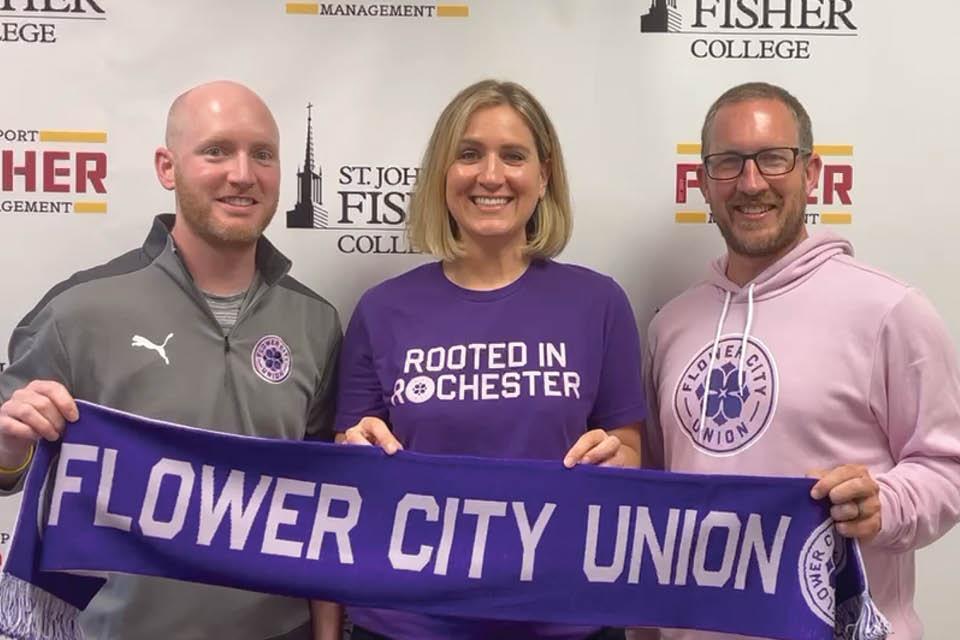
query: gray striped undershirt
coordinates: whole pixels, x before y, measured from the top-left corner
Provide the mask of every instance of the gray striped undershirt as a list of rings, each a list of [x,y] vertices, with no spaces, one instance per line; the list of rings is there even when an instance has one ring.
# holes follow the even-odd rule
[[[247,290],[238,293],[223,296],[210,293],[206,291],[202,291],[205,299],[214,316],[225,334],[230,331],[236,322],[244,300],[247,294]]]

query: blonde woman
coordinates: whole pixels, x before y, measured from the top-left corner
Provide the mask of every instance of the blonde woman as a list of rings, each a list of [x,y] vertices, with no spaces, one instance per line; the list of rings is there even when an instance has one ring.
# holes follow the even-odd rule
[[[638,334],[631,309],[623,290],[610,278],[587,269],[551,260],[564,248],[571,230],[571,210],[562,153],[555,130],[540,104],[526,89],[514,83],[486,80],[463,89],[441,113],[423,158],[420,178],[410,206],[409,230],[413,246],[440,259],[380,284],[363,294],[351,321],[343,344],[337,419],[338,441],[379,445],[390,454],[401,448],[422,452],[512,458],[562,459],[568,467],[581,463],[639,467],[639,427],[645,416]],[[600,629],[551,624],[469,620],[396,611],[356,608],[348,611],[356,626],[354,639],[565,638],[609,637]]]

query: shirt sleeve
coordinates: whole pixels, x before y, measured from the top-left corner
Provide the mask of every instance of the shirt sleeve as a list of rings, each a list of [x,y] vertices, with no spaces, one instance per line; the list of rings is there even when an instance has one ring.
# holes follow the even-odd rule
[[[960,374],[954,345],[941,319],[930,303],[916,291],[910,289],[903,299],[888,315],[880,330],[871,383],[871,407],[888,436],[891,453],[896,463],[892,469],[875,477],[880,489],[882,529],[871,544],[894,551],[915,549],[933,542],[960,520]]]
[[[610,279],[610,290],[604,320],[603,350],[597,396],[588,421],[590,427],[614,428],[644,420],[646,413],[642,376],[639,335],[631,307],[625,292]]]
[[[0,375],[0,404],[6,401],[16,391],[34,380],[54,380],[64,385],[69,390],[73,389],[69,365],[52,305],[48,304],[30,315],[15,328],[12,334],[8,349],[10,363]],[[8,489],[0,491],[0,496],[15,494],[22,489],[26,473],[22,473],[17,483]]]
[[[29,316],[14,329],[9,344],[9,364],[0,375],[0,403],[4,402],[18,389],[23,387],[33,380],[51,380],[59,382],[72,392],[72,382],[69,363],[59,329],[52,304],[47,304]]]
[[[388,411],[384,400],[383,393],[374,363],[373,347],[365,318],[366,310],[365,300],[361,299],[348,325],[344,338],[340,356],[337,401],[337,413],[334,422],[334,431],[341,433],[355,424],[362,418],[368,416],[378,417],[386,422],[388,418]]]
[[[325,441],[333,441],[333,424],[338,381],[338,365],[342,342],[342,330],[338,316],[335,312],[327,338],[326,344],[328,351],[327,358],[323,368],[318,374],[318,384],[308,414],[306,430],[306,439]]]

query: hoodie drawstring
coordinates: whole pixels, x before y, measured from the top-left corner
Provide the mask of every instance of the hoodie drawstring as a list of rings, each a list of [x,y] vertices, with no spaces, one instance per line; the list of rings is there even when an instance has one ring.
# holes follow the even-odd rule
[[[742,337],[739,362],[738,365],[738,389],[742,390],[744,373],[743,370],[749,335],[752,327],[754,308],[753,296],[755,284],[751,284],[748,290],[748,300],[747,317]]]
[[[718,324],[715,337],[714,342],[711,348],[711,353],[704,384],[704,390],[701,402],[702,406],[700,420],[701,429],[706,421],[707,404],[710,391],[710,377],[717,353],[720,337],[728,311],[731,298],[731,293],[727,291],[725,297],[724,303]]]
[[[701,409],[700,426],[705,425],[708,400],[710,393],[710,380],[719,345],[719,341],[728,312],[732,294],[727,291],[717,328],[705,377],[703,395],[701,399]],[[746,321],[742,337],[738,367],[738,389],[742,389],[744,373],[743,369],[749,336],[753,321],[754,307],[753,297],[755,284],[751,284],[748,289],[748,304]]]

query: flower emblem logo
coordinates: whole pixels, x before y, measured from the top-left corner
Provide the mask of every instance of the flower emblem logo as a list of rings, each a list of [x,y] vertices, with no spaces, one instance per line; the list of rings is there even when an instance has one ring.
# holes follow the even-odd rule
[[[279,371],[282,367],[284,360],[282,353],[277,349],[273,347],[266,349],[264,356],[265,365],[272,371]]]
[[[716,345],[715,358],[711,361],[712,341],[694,355],[677,380],[673,404],[675,415],[681,427],[696,448],[709,455],[727,456],[739,453],[758,440],[771,424],[776,408],[779,391],[779,381],[775,363],[768,349],[759,339],[750,336],[744,345],[742,335],[722,336]],[[705,404],[706,416],[701,425],[701,416]],[[743,363],[742,380],[739,371],[741,359]]]
[[[435,384],[434,380],[426,376],[417,376],[411,380],[407,385],[405,394],[408,400],[417,404],[425,402],[434,396],[435,390]]]
[[[728,362],[718,369],[711,371],[709,394],[707,400],[707,414],[719,427],[731,420],[735,420],[741,417],[744,404],[750,398],[750,391],[748,386],[740,387],[738,368],[732,362]],[[696,392],[697,398],[701,400],[704,392],[703,384],[701,383]]]
[[[261,379],[272,384],[278,384],[284,381],[290,374],[292,361],[290,349],[280,337],[275,335],[267,335],[259,339],[254,348],[251,357],[253,370]]]

